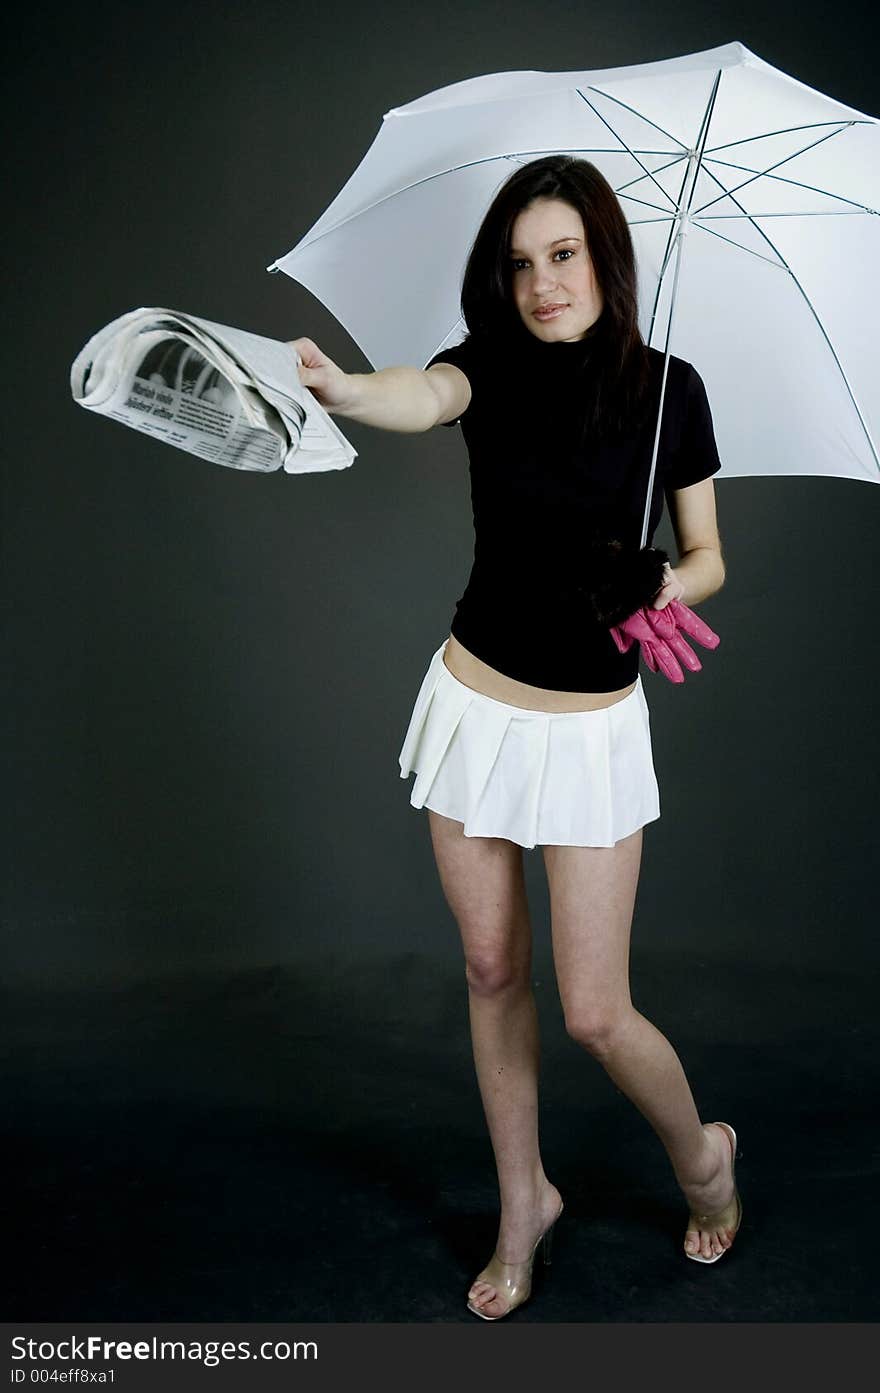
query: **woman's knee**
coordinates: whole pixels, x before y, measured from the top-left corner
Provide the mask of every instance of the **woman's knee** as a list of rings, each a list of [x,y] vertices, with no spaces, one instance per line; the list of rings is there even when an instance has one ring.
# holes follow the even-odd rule
[[[492,997],[526,985],[530,977],[530,954],[519,947],[506,946],[497,948],[472,949],[465,954],[465,974],[469,990],[477,996]]]
[[[565,1027],[568,1035],[592,1054],[600,1057],[611,1052],[621,1033],[630,1025],[635,1012],[630,1000],[614,1004],[602,1003],[582,1005],[565,1011]]]

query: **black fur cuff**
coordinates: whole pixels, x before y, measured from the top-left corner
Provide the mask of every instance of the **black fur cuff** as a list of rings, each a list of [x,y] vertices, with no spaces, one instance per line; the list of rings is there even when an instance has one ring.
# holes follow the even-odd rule
[[[636,548],[613,540],[592,542],[589,548],[588,567],[589,582],[577,587],[588,596],[593,614],[599,622],[609,627],[619,624],[637,610],[650,603],[664,583],[664,567],[670,558],[662,548]]]

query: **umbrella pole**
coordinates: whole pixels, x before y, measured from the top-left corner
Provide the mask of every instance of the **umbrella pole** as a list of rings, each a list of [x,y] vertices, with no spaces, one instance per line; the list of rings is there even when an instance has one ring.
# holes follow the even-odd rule
[[[688,169],[677,210],[678,226],[676,237],[676,264],[666,336],[665,353],[659,407],[640,543],[640,549],[644,548],[646,543],[655,475],[670,350],[671,335],[681,263],[683,238],[689,230],[691,204],[721,75],[720,70],[717,74],[696,147],[688,151]]]
[[[688,230],[689,213],[679,213],[679,226],[676,236],[676,262],[669,316],[667,324],[664,360],[658,413],[642,528],[639,546],[643,549],[646,543],[658,452],[669,360],[671,337],[681,263],[683,239]]]

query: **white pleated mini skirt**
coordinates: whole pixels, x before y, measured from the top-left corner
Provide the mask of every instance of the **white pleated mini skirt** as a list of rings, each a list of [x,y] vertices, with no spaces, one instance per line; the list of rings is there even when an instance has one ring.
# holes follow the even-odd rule
[[[538,845],[610,846],[660,815],[659,792],[653,763],[649,713],[640,674],[632,691],[623,699],[604,709],[566,713],[531,710],[497,700],[463,684],[443,662],[446,640],[434,654],[419,689],[399,757],[401,779],[415,772],[409,803],[416,808],[427,807],[462,823],[465,837],[502,837],[530,849]]]

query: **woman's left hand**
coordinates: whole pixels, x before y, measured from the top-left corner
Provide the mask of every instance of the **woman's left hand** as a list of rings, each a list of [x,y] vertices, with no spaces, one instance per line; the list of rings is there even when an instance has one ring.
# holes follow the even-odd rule
[[[672,601],[680,599],[683,603],[684,586],[673,567],[667,561],[664,565],[664,583],[651,602],[651,608],[659,610],[663,609]]]

